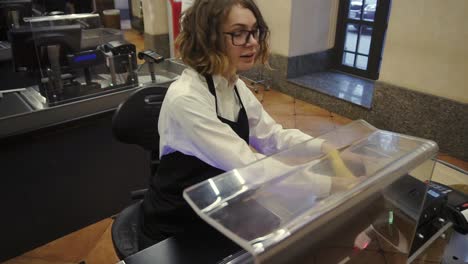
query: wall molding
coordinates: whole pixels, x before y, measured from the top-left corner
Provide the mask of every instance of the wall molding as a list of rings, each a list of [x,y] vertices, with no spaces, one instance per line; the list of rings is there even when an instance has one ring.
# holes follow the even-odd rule
[[[328,70],[332,67],[333,63],[333,58],[334,54],[332,49],[330,49],[325,51],[314,53],[297,56],[291,57],[288,58],[287,73],[287,78],[294,78],[313,73]]]

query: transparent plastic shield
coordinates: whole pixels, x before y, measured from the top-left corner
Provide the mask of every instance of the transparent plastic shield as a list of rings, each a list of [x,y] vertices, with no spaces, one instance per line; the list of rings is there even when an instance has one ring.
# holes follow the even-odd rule
[[[122,31],[117,29],[103,27],[101,21],[99,14],[69,14],[67,15],[61,15],[38,17],[33,17],[25,19],[35,27],[43,27],[62,26],[79,25],[82,30],[81,34],[80,45],[81,50],[87,50],[94,49],[99,46],[111,41],[120,41],[125,39]]]
[[[242,168],[228,172],[184,190],[184,197],[195,211],[206,221],[242,247],[251,254],[251,259],[233,260],[233,263],[398,263],[407,258],[419,218],[427,187],[425,182],[431,178],[433,166],[432,159],[437,152],[437,146],[434,142],[379,130],[362,121],[356,121],[319,138],[306,142]],[[317,154],[317,148],[324,139],[338,148],[325,155]]]
[[[80,24],[83,29],[94,29],[99,28],[102,26],[99,14],[69,14],[65,15],[44,16],[32,17],[27,17],[23,20],[28,23],[34,24],[35,28],[36,27],[59,26]]]

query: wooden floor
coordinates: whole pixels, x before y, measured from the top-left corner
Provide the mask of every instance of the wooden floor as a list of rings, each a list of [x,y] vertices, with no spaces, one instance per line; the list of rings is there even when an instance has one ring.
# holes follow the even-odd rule
[[[79,263],[84,261],[88,264],[98,263],[100,264],[113,263],[117,263],[118,259],[113,248],[110,231],[113,219],[108,218],[73,233],[5,262],[8,264],[44,264],[67,263]],[[264,91],[263,87],[259,87],[259,92],[255,94],[262,103],[267,112],[279,123],[288,128],[297,128],[313,136],[317,136],[353,121],[329,111],[296,99],[292,97],[274,90]],[[433,256],[441,253],[441,242],[437,242],[431,250],[429,254],[425,255],[430,259],[420,259],[416,263],[436,263],[437,257]],[[439,158],[463,169],[468,171],[468,162],[459,160],[444,154],[440,154]],[[126,33],[127,38],[137,44],[139,50],[143,49],[143,37],[137,33],[131,31]],[[450,169],[444,168],[444,173],[450,173]]]

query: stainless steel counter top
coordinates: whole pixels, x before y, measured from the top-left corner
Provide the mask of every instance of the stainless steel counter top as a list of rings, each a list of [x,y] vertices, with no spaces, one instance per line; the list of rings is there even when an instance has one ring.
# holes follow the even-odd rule
[[[12,136],[34,131],[40,129],[95,115],[115,110],[121,102],[125,100],[131,93],[151,81],[146,65],[143,65],[139,74],[140,85],[133,87],[119,88],[108,92],[104,94],[100,94],[80,100],[55,106],[48,106],[37,91],[37,87],[28,87],[26,91],[12,95],[7,98],[0,99],[0,106],[10,104],[9,97],[20,98],[22,102],[28,101],[29,108],[21,108],[21,111],[12,112],[8,109],[4,111],[3,116],[0,110],[0,138]],[[157,83],[167,83],[177,79],[186,66],[180,62],[170,59],[162,63],[155,65]]]

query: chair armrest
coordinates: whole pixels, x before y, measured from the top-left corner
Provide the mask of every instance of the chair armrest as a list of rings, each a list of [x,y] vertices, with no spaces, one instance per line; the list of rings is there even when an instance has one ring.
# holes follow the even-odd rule
[[[130,195],[132,200],[143,199],[145,194],[146,193],[148,189],[141,189],[133,191],[132,191]]]

